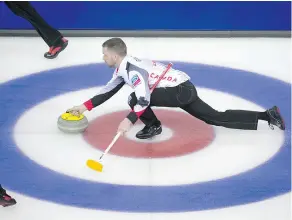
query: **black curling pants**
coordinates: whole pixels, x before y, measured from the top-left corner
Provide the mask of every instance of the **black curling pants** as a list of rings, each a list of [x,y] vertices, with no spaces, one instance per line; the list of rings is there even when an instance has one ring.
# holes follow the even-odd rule
[[[60,32],[52,27],[45,21],[31,4],[27,1],[5,1],[5,3],[10,10],[16,15],[21,17],[31,23],[31,24],[46,43],[49,47],[53,46],[57,46],[62,44],[62,39],[63,37]]]
[[[257,129],[258,121],[258,114],[261,112],[242,110],[227,110],[223,112],[217,111],[198,97],[196,87],[189,81],[185,82],[175,87],[157,88],[152,92],[151,97],[150,104],[143,114],[140,116],[140,120],[146,125],[150,125],[160,123],[150,106],[163,107],[178,107],[184,110],[193,116],[205,122],[210,125],[221,126],[234,129],[255,130]],[[129,106],[133,109],[137,102],[136,93],[132,92],[129,98]]]

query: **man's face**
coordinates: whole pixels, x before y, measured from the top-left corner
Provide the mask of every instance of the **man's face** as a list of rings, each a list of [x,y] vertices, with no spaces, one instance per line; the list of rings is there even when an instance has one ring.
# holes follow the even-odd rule
[[[105,47],[103,47],[103,59],[108,66],[111,67],[115,67],[116,61],[116,59],[117,55],[112,51]]]

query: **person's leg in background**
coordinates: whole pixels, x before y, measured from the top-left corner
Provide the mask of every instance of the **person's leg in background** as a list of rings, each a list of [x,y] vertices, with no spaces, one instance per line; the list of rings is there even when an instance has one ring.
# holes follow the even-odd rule
[[[47,58],[50,59],[56,58],[59,54],[62,51],[66,48],[68,44],[68,40],[64,38],[62,34],[57,30],[48,24],[41,16],[31,4],[30,2],[26,1],[16,2],[18,1],[5,1],[5,3],[10,10],[16,15],[21,17],[30,22],[31,24],[46,43],[49,46],[50,50],[43,55]]]
[[[0,205],[2,205],[4,207],[15,205],[17,203],[16,200],[6,193],[6,191],[1,185],[0,183]]]
[[[66,48],[68,44],[68,40],[66,40],[60,32],[49,25],[39,14],[33,6],[29,2],[25,1],[18,2],[14,1],[5,1],[5,3],[10,10],[16,15],[23,18],[28,21],[32,25],[48,46],[49,46],[50,50],[43,55],[47,58],[50,59],[56,58],[60,52]],[[0,205],[4,207],[15,205],[17,203],[15,199],[8,195],[5,189],[0,185]]]

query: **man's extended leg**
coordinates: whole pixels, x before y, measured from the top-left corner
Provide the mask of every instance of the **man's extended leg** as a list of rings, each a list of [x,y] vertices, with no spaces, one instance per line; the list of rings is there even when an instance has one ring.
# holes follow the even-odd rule
[[[214,109],[198,97],[197,99],[191,103],[181,108],[183,109],[192,115],[206,122],[207,123],[212,125],[235,129],[253,130],[257,130],[258,124],[258,120],[262,120],[267,121],[271,128],[273,128],[272,125],[275,125],[284,131],[285,127],[284,121],[281,116],[279,110],[276,106],[263,112],[244,110],[227,110],[223,112],[218,111]]]
[[[228,110],[221,112],[214,109],[198,97],[195,86],[189,81],[188,81],[175,87],[157,88],[152,92],[150,105],[140,117],[141,121],[146,125],[144,129],[137,133],[137,138],[148,138],[154,136],[154,132],[150,132],[152,127],[153,128],[161,129],[161,125],[150,106],[165,107],[179,107],[195,117],[209,124],[217,126],[221,126],[235,129],[256,130],[258,125],[258,120],[263,120],[268,122],[270,126],[275,125],[284,131],[285,127],[284,121],[281,116],[279,110],[276,106],[263,112],[243,110]],[[132,94],[129,103],[132,108],[138,102],[134,92]]]
[[[281,116],[278,108],[275,106],[263,112],[254,111],[246,110],[238,109],[240,110],[233,110],[229,109],[223,112],[218,111],[213,108],[209,105],[203,101],[197,96],[197,92],[195,86],[189,81],[188,81],[176,87],[166,89],[170,95],[167,100],[167,95],[164,95],[164,100],[166,101],[170,100],[170,103],[162,103],[163,105],[168,106],[180,107],[192,115],[204,121],[209,124],[217,126],[222,126],[227,128],[238,129],[252,130],[256,130],[258,125],[258,120],[262,120],[267,121],[271,128],[275,125],[284,131],[285,127],[284,121]],[[155,104],[160,104],[160,100],[155,100]]]

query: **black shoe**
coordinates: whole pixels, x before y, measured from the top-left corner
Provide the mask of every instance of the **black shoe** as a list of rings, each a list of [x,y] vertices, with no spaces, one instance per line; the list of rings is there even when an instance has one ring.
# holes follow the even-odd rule
[[[11,196],[7,194],[5,190],[0,186],[0,205],[3,205],[1,206],[6,207],[11,206],[16,204],[16,200],[11,197]]]
[[[274,130],[273,124],[274,125],[278,127],[282,130],[285,130],[285,123],[281,115],[278,107],[276,106],[275,106],[272,108],[267,110],[267,113],[269,117],[268,125],[269,123],[270,128]]]
[[[44,57],[48,59],[52,59],[56,58],[59,54],[61,52],[66,48],[68,44],[68,40],[64,38],[62,40],[62,44],[57,46],[54,46],[50,47],[50,50],[44,54]]]
[[[152,137],[156,135],[158,135],[162,133],[162,128],[160,123],[157,124],[149,126],[146,125],[143,129],[136,134],[136,137],[139,139],[147,139]]]

